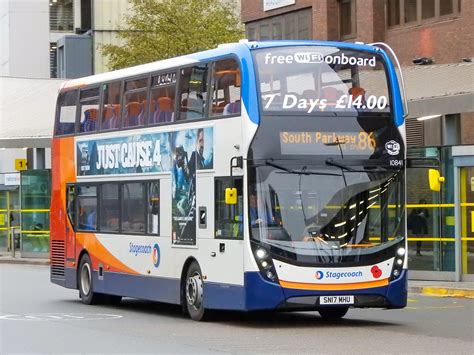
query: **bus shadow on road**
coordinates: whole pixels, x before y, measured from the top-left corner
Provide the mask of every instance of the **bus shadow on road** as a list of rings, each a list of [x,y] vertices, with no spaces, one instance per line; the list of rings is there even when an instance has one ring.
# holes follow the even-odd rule
[[[300,328],[320,326],[326,327],[330,326],[337,327],[359,327],[363,326],[368,327],[385,327],[402,326],[398,323],[384,321],[380,320],[356,319],[351,318],[351,309],[348,313],[345,318],[334,321],[329,321],[320,317],[317,311],[311,312],[280,312],[282,311],[256,312],[220,311],[210,311],[206,321],[210,323],[226,324],[234,326],[262,328]],[[126,310],[134,313],[152,315],[177,319],[188,319],[191,321],[188,316],[183,313],[181,306],[177,305],[138,299],[124,298],[120,304],[116,305],[101,304],[100,306],[109,310],[122,311]]]

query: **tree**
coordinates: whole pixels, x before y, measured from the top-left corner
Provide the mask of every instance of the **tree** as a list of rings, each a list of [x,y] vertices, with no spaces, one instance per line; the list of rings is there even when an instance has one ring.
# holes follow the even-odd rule
[[[232,5],[228,0],[130,0],[131,11],[124,16],[124,24],[117,35],[121,39],[122,45],[107,44],[102,47],[103,54],[107,57],[109,69],[113,70],[146,63],[208,49],[215,48],[218,44],[238,41],[243,35],[243,29]]]

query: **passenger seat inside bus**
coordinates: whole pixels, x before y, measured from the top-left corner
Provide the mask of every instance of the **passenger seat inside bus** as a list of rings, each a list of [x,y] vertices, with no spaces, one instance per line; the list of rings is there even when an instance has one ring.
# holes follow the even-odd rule
[[[84,120],[81,124],[81,132],[93,132],[97,130],[98,109],[94,108],[92,108],[84,111]]]
[[[124,123],[125,128],[126,127],[130,127],[139,126],[141,121],[142,121],[143,112],[143,108],[140,102],[130,102],[126,105],[126,109]]]
[[[174,104],[173,100],[169,97],[160,97],[157,99],[157,103],[155,111],[153,118],[153,123],[162,123],[171,122],[173,117],[174,109]]]
[[[235,100],[237,101],[233,102],[230,103],[225,106],[223,111],[223,115],[233,115],[240,114],[241,112],[241,100]]]
[[[110,105],[104,107],[104,112],[103,116],[102,129],[105,130],[110,129],[114,129],[118,127],[118,120],[116,114],[116,110],[114,106]]]

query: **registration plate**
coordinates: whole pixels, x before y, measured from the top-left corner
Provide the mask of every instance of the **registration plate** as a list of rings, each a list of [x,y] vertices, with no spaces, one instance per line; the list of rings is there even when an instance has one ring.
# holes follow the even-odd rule
[[[350,305],[354,304],[354,296],[321,296],[320,299],[320,305]]]

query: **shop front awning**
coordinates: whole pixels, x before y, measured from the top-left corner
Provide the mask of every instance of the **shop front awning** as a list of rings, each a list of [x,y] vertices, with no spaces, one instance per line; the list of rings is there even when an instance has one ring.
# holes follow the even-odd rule
[[[452,64],[446,64],[423,66],[416,66],[404,67],[403,71],[409,106],[409,117],[414,118],[433,115],[441,115],[461,113],[474,112],[474,63],[456,63]]]
[[[56,100],[60,85],[66,80],[62,79],[40,79],[8,77],[0,77],[0,148],[46,148],[51,146],[51,140],[53,132]]]

